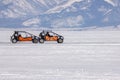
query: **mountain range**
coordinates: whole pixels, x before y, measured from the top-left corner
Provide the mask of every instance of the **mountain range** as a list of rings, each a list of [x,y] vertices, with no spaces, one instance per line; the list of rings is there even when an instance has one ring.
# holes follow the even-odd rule
[[[0,0],[0,27],[11,28],[22,28],[26,27],[31,28],[53,28],[81,28],[95,26],[100,27],[109,26],[113,26],[118,27],[116,26],[120,25],[120,0]]]

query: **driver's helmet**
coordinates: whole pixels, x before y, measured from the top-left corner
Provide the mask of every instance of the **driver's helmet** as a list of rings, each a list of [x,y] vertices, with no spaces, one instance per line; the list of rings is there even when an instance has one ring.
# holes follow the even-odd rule
[[[18,37],[21,37],[21,34],[19,34]]]
[[[49,32],[45,33],[48,34],[49,34]]]
[[[15,31],[14,36],[18,36],[18,32],[16,32]]]
[[[45,34],[44,31],[41,33],[39,34],[42,36],[46,35]]]

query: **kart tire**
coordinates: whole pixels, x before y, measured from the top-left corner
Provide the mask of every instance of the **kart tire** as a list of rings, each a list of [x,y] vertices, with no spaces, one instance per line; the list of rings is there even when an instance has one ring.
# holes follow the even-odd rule
[[[13,43],[17,43],[17,40],[15,39],[11,39],[12,44]]]
[[[44,39],[39,39],[40,44],[41,43],[44,43]]]
[[[32,42],[34,43],[38,43],[38,39],[33,39]]]
[[[58,39],[57,42],[59,43],[63,43],[63,39]]]

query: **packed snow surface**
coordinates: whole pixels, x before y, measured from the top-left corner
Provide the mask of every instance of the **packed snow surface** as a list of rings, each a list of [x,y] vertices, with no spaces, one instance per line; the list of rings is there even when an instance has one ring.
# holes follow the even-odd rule
[[[63,35],[65,39],[63,44],[59,44],[55,42],[46,42],[43,44],[37,43],[39,44],[34,44],[31,42],[19,42],[15,44],[10,43],[10,37],[13,33],[13,31],[0,31],[0,80],[120,80],[120,31],[54,31],[59,34]],[[42,31],[27,31],[29,32],[37,35]]]

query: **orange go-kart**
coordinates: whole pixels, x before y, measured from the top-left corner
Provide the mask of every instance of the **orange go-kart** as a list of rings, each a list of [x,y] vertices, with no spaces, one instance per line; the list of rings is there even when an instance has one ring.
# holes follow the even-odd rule
[[[59,43],[63,43],[64,37],[58,34],[51,31],[42,31],[39,35],[40,41],[39,39],[40,43],[44,43],[44,41],[57,41]]]
[[[23,31],[15,31],[13,35],[11,37],[11,42],[13,43],[17,43],[19,41],[32,41],[34,43],[38,43],[39,39],[40,41],[39,37],[36,36],[27,32]]]

